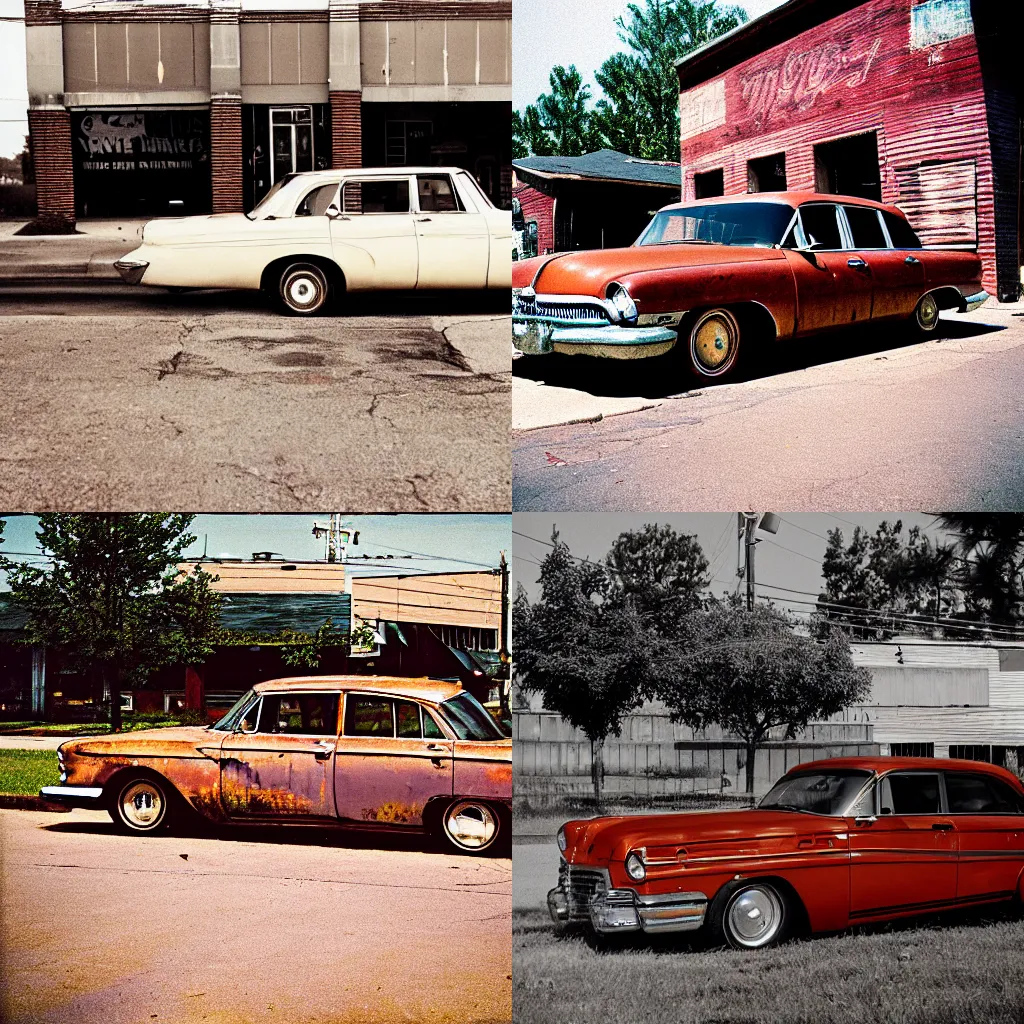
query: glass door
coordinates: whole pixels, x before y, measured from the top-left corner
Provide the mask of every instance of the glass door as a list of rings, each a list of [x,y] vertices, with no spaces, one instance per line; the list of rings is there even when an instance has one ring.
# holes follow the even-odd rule
[[[313,170],[314,164],[314,149],[312,127],[312,108],[308,106],[289,108],[271,108],[270,113],[271,142],[273,158],[271,164],[271,184],[290,173]]]

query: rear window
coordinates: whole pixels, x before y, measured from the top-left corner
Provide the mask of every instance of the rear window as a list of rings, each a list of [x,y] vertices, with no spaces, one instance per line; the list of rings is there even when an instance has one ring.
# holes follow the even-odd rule
[[[888,211],[882,211],[882,216],[888,230],[894,248],[905,249],[917,249],[922,248],[922,243],[907,221],[903,218]]]
[[[945,775],[947,797],[950,813],[977,814],[1013,814],[1024,813],[1024,798],[1018,794],[1005,782],[985,776],[950,772]]]

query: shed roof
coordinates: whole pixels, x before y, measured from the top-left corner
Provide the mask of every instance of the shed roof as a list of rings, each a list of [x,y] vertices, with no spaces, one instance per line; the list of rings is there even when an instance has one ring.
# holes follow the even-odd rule
[[[600,180],[641,185],[665,186],[678,190],[680,186],[681,174],[679,163],[643,160],[611,149],[602,149],[579,157],[545,156],[535,156],[513,161],[513,165],[517,172],[543,179],[577,179]]]

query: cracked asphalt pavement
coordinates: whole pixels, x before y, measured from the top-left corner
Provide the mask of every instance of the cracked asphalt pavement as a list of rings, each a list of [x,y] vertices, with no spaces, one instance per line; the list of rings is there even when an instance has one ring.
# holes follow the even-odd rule
[[[511,492],[509,449],[511,403],[510,326],[506,293],[352,297],[340,316],[307,319],[284,317],[253,293],[201,292],[178,295],[111,284],[88,287],[0,289],[0,504],[12,509],[88,511],[212,508],[222,511],[279,511],[329,507],[345,511],[507,511]]]
[[[904,326],[850,330],[782,346],[735,383],[695,387],[669,359],[628,366],[573,357],[527,357],[514,363],[513,510],[715,510],[741,508],[852,510],[956,508],[966,510],[1024,510],[1024,304],[992,303],[969,315],[944,314],[939,338],[919,343]]]
[[[215,1022],[219,1024],[309,1024],[342,1020],[356,1024],[382,1024],[394,1021],[466,1024],[511,1021],[511,860],[506,857],[466,857],[437,852],[418,836],[291,827],[222,830],[215,835],[120,836],[102,812],[74,811],[70,815],[0,809],[0,838],[3,844],[2,903],[2,985],[0,1018],[11,1024],[146,1024]]]

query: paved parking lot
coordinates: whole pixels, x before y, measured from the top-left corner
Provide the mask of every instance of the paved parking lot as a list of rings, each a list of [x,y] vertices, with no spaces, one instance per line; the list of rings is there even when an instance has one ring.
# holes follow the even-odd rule
[[[436,852],[419,837],[302,829],[238,829],[210,835],[131,837],[116,835],[106,814],[79,810],[67,815],[1,810],[0,831],[3,853],[3,1020],[13,1024],[104,1024],[288,1022],[294,1024],[413,1022],[503,1022],[511,1019],[511,861],[506,858],[471,858]]]
[[[305,319],[282,316],[254,293],[202,292],[178,295],[104,284],[92,287],[0,289],[0,504],[20,509],[90,511],[212,508],[221,511],[283,511],[325,507],[346,511],[506,511],[510,501],[509,421],[511,413],[508,293],[353,297],[339,316]]]

